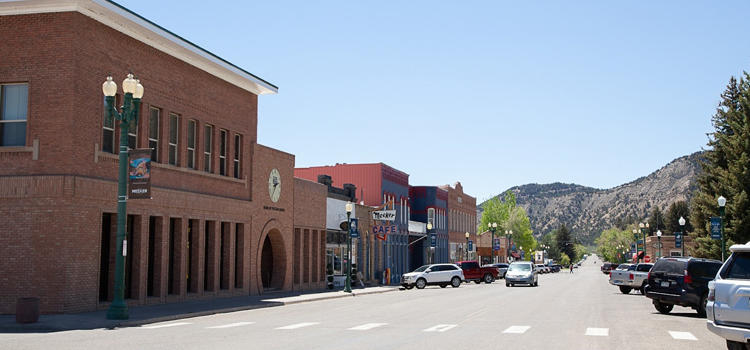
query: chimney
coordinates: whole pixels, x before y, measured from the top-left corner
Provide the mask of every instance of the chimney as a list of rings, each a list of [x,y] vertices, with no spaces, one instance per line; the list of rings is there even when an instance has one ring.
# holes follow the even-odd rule
[[[349,198],[351,198],[352,202],[356,202],[356,186],[353,184],[345,184],[344,183],[343,188]]]
[[[323,174],[317,176],[318,182],[327,186],[330,187],[332,186],[332,180],[331,176]]]

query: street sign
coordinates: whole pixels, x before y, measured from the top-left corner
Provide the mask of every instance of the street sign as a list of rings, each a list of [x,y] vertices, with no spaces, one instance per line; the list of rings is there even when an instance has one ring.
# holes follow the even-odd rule
[[[676,232],[674,233],[675,237],[675,247],[677,248],[681,248],[682,246],[682,233],[680,232]]]
[[[358,219],[354,218],[349,220],[352,222],[349,228],[349,233],[351,238],[358,238],[360,237],[358,229]]]
[[[710,220],[710,226],[711,238],[715,240],[717,240],[721,239],[721,218],[719,217],[711,217]]]
[[[396,217],[396,210],[378,210],[380,211],[376,211],[372,212],[372,216],[373,220],[384,221],[395,221]]]
[[[436,238],[436,234],[432,233],[430,235],[430,243],[431,247],[436,247],[437,240]]]
[[[473,242],[474,241],[470,240],[468,242],[468,249],[469,251],[473,250]]]

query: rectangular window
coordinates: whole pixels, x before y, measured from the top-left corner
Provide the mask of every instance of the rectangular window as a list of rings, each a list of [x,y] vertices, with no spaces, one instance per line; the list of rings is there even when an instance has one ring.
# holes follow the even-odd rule
[[[226,162],[227,130],[220,130],[219,159],[219,175],[227,175]]]
[[[434,229],[435,225],[435,209],[433,208],[428,208],[428,210],[427,223],[432,225]]]
[[[195,155],[196,133],[196,120],[189,120],[187,127],[187,167],[195,170]]]
[[[234,143],[234,158],[233,162],[234,176],[235,178],[240,179],[242,175],[241,166],[241,159],[242,139],[242,135],[238,134],[235,134]]]
[[[102,152],[114,153],[115,135],[115,122],[114,115],[109,113],[109,108],[106,102],[106,97],[103,101],[103,114],[102,147]]]
[[[160,109],[152,107],[150,108],[149,123],[148,135],[149,141],[149,148],[152,150],[151,159],[154,162],[159,162],[158,156],[159,154],[159,137],[160,113]]]
[[[212,143],[213,127],[210,125],[205,125],[204,130],[204,171],[211,173],[212,171]]]
[[[178,166],[178,138],[179,120],[179,116],[174,114],[170,114],[169,119],[169,156],[168,163],[171,165]]]

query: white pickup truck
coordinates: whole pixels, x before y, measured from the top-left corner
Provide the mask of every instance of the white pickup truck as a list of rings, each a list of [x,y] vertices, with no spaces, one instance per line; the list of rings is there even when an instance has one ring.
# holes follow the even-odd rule
[[[628,294],[632,290],[637,288],[643,295],[645,286],[648,282],[648,274],[653,264],[647,263],[641,263],[637,264],[622,264],[616,269],[610,271],[610,276],[609,283],[618,287],[623,294]]]

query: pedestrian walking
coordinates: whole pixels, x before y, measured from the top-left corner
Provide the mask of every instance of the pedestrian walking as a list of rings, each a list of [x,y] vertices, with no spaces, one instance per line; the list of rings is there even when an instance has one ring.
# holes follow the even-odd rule
[[[572,274],[574,269],[574,265],[571,263],[569,267],[570,271],[571,275]]]

